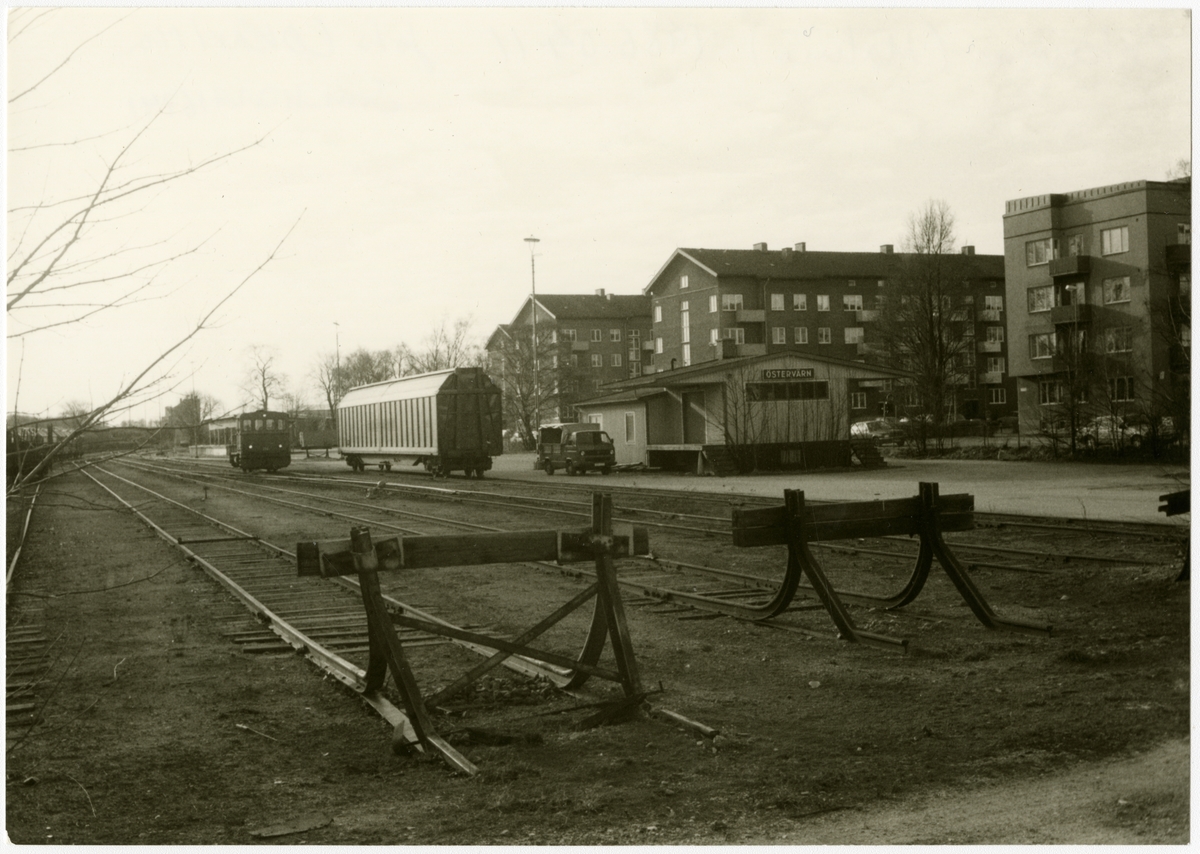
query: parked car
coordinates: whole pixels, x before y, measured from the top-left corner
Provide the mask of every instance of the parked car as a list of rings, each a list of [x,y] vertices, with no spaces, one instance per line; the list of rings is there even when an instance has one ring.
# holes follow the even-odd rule
[[[903,442],[905,435],[904,430],[894,418],[880,418],[859,422],[851,425],[850,432],[852,438],[870,438],[885,441]]]
[[[1124,447],[1139,448],[1145,439],[1146,427],[1132,424],[1123,417],[1115,415],[1103,415],[1092,418],[1081,426],[1078,436],[1084,446],[1089,448],[1104,447]]]

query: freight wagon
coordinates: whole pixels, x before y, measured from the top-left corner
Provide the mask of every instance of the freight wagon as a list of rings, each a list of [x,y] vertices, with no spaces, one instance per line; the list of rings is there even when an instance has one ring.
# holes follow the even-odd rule
[[[273,472],[290,464],[291,456],[289,416],[284,412],[259,410],[209,422],[208,439],[211,444],[225,444],[228,461],[232,466],[246,472],[257,470]]]
[[[349,390],[338,405],[339,452],[351,468],[362,472],[367,465],[377,465],[382,470],[390,470],[395,462],[419,466],[440,477],[457,470],[480,478],[492,465],[492,457],[502,454],[502,415],[500,390],[480,368],[458,368],[371,384]]]

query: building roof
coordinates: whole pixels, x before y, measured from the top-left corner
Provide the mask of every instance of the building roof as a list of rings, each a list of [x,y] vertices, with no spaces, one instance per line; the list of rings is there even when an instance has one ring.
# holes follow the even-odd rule
[[[897,275],[906,259],[915,257],[912,253],[803,251],[792,249],[777,250],[678,248],[642,292],[649,295],[665,270],[676,258],[683,257],[698,265],[714,276],[795,279],[859,278],[870,279],[885,279]],[[945,257],[959,259],[966,265],[969,278],[1004,278],[1004,255],[954,254]]]
[[[630,295],[608,294],[539,294],[535,297],[538,304],[544,311],[557,320],[620,319],[635,317],[649,319],[651,311],[650,301],[646,296],[639,294]],[[516,325],[518,320],[529,308],[530,298],[525,299],[510,325]]]
[[[908,376],[905,372],[862,362],[815,355],[800,351],[784,350],[761,355],[708,361],[686,367],[656,372],[607,384],[599,390],[604,393],[597,397],[581,401],[577,405],[617,402],[663,392],[666,387],[705,381],[707,375],[724,374],[731,371],[749,368],[764,362],[777,361],[781,359],[824,364],[847,368],[862,374],[862,378],[896,379]]]

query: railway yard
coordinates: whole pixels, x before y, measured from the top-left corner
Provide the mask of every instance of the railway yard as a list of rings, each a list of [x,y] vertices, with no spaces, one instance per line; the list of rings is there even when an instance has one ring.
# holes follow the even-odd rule
[[[145,456],[107,462],[45,483],[22,539],[29,505],[9,502],[7,629],[7,830],[14,843],[251,844],[1127,843],[1188,841],[1190,584],[1179,579],[1188,517],[1136,522],[986,512],[978,500],[969,530],[945,524],[945,540],[970,580],[960,583],[934,561],[923,589],[906,587],[919,552],[917,536],[856,536],[808,543],[839,599],[838,607],[789,569],[786,545],[736,546],[731,520],[757,518],[785,502],[783,491],[719,489],[659,490],[649,476],[565,477],[506,471],[470,478],[351,470],[334,460],[300,460],[281,473],[243,475],[224,462]],[[378,580],[430,724],[447,750],[391,749],[405,697],[390,678],[380,694],[360,696],[372,641],[356,579],[297,576],[297,543],[346,540],[352,527],[367,527],[375,538],[589,529],[595,492],[611,495],[613,520],[644,528],[651,554],[616,559],[617,588],[632,662],[615,655],[612,639],[592,669],[639,673],[637,704],[622,706],[621,684],[567,678],[592,626],[591,605],[566,613],[599,579],[591,562],[526,561],[379,572]],[[481,665],[478,635],[529,636],[558,666],[513,659],[462,686],[458,675]],[[987,603],[983,617],[963,591],[964,583]],[[815,513],[830,496],[808,487]],[[799,584],[789,602],[780,593],[794,575]],[[964,804],[938,818],[937,804]],[[988,612],[1007,626],[987,628]]]

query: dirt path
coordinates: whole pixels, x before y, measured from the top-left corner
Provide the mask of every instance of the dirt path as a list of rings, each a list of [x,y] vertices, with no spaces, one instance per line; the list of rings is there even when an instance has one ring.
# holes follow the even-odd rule
[[[866,809],[826,814],[797,827],[789,836],[745,840],[748,845],[795,841],[807,844],[1074,844],[1104,845],[1123,844],[1187,844],[1189,840],[1189,742],[1175,739],[1129,759],[1091,763],[1037,779],[1003,783],[968,792],[945,791],[892,805],[875,805]]]

